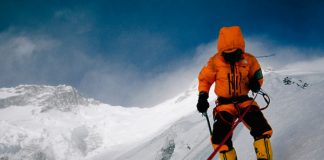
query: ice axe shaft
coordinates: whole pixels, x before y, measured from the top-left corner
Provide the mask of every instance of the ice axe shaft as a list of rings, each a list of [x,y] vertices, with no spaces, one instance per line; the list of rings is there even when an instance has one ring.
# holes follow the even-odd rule
[[[203,112],[205,113],[202,113],[203,117],[204,115],[207,121],[208,126],[210,134],[211,135],[212,135],[212,131],[210,123],[207,112]]]

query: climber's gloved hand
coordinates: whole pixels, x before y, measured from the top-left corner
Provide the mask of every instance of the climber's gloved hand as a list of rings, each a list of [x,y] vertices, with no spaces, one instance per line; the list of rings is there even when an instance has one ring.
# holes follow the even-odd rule
[[[200,92],[199,95],[197,106],[197,110],[201,113],[205,113],[209,107],[208,98],[208,93],[204,92]]]

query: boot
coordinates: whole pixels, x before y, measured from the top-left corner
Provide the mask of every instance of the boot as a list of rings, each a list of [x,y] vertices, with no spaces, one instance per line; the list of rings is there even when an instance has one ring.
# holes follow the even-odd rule
[[[228,151],[221,151],[220,154],[220,160],[237,160],[236,152],[234,148],[233,148]]]
[[[263,137],[259,139],[257,139],[255,140],[254,145],[255,150],[257,158],[257,160],[272,160],[272,150],[270,141],[269,137]]]

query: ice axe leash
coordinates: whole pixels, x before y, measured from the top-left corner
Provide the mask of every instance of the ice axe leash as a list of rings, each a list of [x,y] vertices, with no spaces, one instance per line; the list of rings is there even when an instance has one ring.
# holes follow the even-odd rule
[[[270,98],[266,92],[262,89],[259,89],[261,90],[257,93],[263,96],[261,97],[263,97],[265,102],[267,103],[265,107],[261,108],[260,109],[260,110],[264,110],[268,108],[270,103]]]

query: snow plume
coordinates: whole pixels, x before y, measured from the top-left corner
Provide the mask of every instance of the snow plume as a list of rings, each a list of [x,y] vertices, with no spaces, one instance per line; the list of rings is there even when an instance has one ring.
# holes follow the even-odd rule
[[[0,74],[5,76],[1,76],[0,81],[1,81],[0,86],[9,86],[28,83],[35,83],[38,81],[42,81],[42,72],[44,72],[44,69],[52,66],[47,66],[45,59],[51,54],[53,49],[57,48],[60,44],[60,42],[45,35],[39,34],[32,35],[28,33],[24,32],[16,33],[18,31],[14,29],[9,29],[8,31],[0,33],[0,57],[1,55],[0,64]]]
[[[256,57],[260,56],[273,55],[275,56],[263,58],[259,58],[260,63],[265,67],[270,67],[274,69],[283,67],[287,65],[291,65],[292,63],[303,62],[320,58],[323,55],[324,51],[320,49],[312,48],[300,48],[297,46],[286,46],[278,45],[277,42],[270,41],[269,39],[257,37],[249,37],[246,41],[246,49],[247,51],[253,53]]]
[[[184,59],[179,59],[174,63],[168,64],[166,71],[157,74],[153,77],[147,80],[144,85],[139,94],[134,95],[133,103],[142,102],[145,106],[149,106],[153,104],[157,104],[167,99],[169,99],[181,93],[187,89],[195,83],[196,83],[197,76],[201,68],[208,60],[208,58],[214,54],[216,50],[214,42],[198,46],[193,57],[188,57]]]
[[[313,58],[312,60],[306,61],[299,61],[295,63],[285,66],[286,69],[302,71],[313,72],[324,72],[324,66],[323,68],[324,61],[324,57],[320,57],[318,58]]]
[[[45,36],[40,35],[34,36],[30,36],[26,33],[22,33],[18,35],[13,35],[13,31],[10,30],[7,32],[0,33],[0,52],[2,57],[1,59],[5,61],[10,60],[8,61],[13,61],[18,59],[21,60],[25,58],[29,58],[35,54],[43,53],[53,48],[58,45],[58,42]]]
[[[23,32],[13,28],[0,34],[0,52],[1,58],[0,69],[0,73],[6,76],[1,76],[1,86],[12,86],[29,83],[42,84],[70,83],[69,79],[73,72],[73,67],[78,61],[73,61],[70,56],[77,53],[64,54],[64,51],[68,51],[64,47],[61,40],[52,37],[46,34],[35,32]],[[82,59],[81,55],[78,59]],[[63,54],[58,53],[63,51]]]
[[[172,46],[168,40],[163,35],[144,31],[135,31],[133,32],[124,32],[113,42],[106,43],[110,47],[108,53],[113,56],[111,57],[101,64],[100,68],[94,69],[86,73],[81,82],[81,90],[86,90],[89,94],[114,105],[133,106],[152,106],[152,104],[156,104],[167,98],[170,98],[164,90],[166,86],[164,84],[167,78],[166,76],[167,72],[177,70],[175,65],[171,64],[165,57],[168,57],[172,49]],[[169,90],[169,94],[174,95],[173,90]],[[179,60],[178,63],[182,63],[183,60]],[[161,66],[162,62],[166,66]]]

